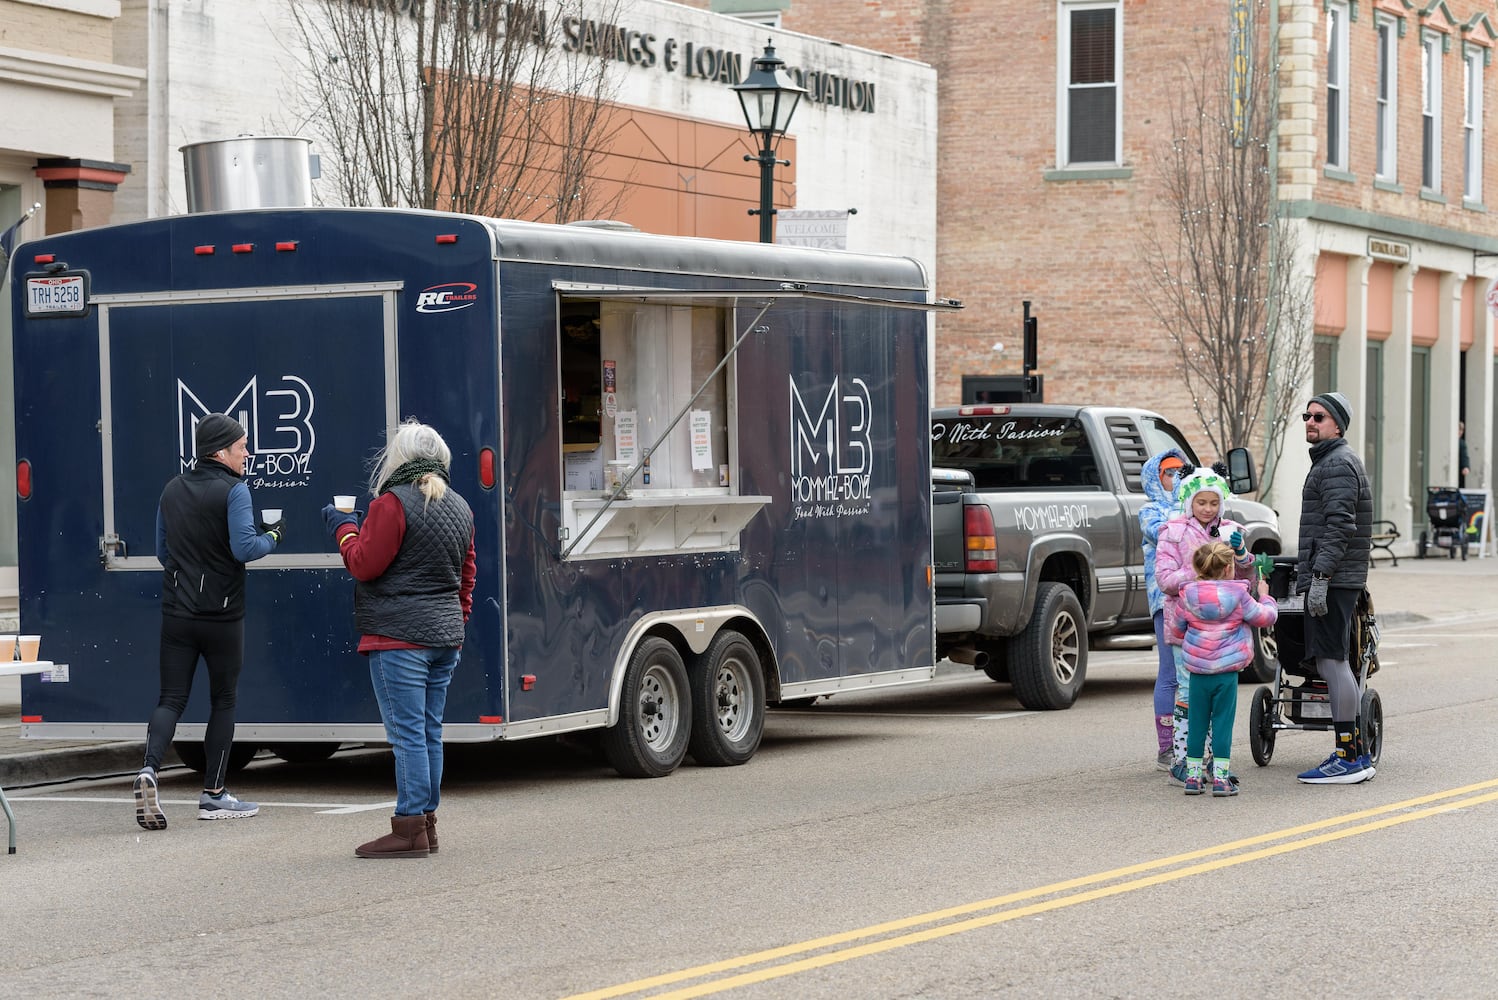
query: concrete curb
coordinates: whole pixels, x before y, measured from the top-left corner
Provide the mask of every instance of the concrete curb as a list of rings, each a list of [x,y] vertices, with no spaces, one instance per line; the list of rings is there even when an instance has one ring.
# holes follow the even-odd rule
[[[131,774],[140,770],[146,749],[145,742],[122,741],[83,746],[34,750],[0,758],[0,787],[10,790],[73,780]]]

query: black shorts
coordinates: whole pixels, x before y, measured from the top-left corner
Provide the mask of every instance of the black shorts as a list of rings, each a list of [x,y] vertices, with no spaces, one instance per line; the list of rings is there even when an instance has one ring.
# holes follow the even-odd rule
[[[1304,615],[1305,657],[1315,659],[1350,660],[1351,650],[1351,625],[1360,591],[1356,589],[1331,587],[1328,591],[1327,604],[1327,614],[1318,618],[1311,616],[1308,611]]]

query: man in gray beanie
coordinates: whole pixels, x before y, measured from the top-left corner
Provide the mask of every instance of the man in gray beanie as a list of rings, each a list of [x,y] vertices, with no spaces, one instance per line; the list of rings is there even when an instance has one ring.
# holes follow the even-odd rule
[[[1296,578],[1296,593],[1305,593],[1305,656],[1314,658],[1318,673],[1327,684],[1336,738],[1334,751],[1323,764],[1297,776],[1300,781],[1314,784],[1359,783],[1375,775],[1357,724],[1362,694],[1350,664],[1351,630],[1357,600],[1366,583],[1370,561],[1373,509],[1371,489],[1363,464],[1343,437],[1351,419],[1351,405],[1342,393],[1328,392],[1313,396],[1302,416],[1312,464],[1303,487]]]
[[[199,421],[195,431],[196,466],[168,482],[158,504],[155,551],[163,567],[159,702],[149,721],[144,764],[133,784],[137,823],[146,830],[162,830],[168,824],[158,796],[157,775],[189,697],[199,658],[205,662],[211,696],[204,743],[206,765],[198,819],[253,818],[259,806],[236,799],[224,786],[235,726],[237,684],[243,661],[246,563],[271,553],[278,545],[284,528],[280,519],[259,532],[255,523],[249,490],[242,478],[249,455],[246,432],[239,422],[222,413],[210,413]]]

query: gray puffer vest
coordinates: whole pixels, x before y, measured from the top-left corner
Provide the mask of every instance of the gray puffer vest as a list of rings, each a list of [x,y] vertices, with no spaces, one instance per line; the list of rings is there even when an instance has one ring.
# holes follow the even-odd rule
[[[464,643],[464,621],[459,596],[463,566],[473,535],[473,515],[465,500],[450,487],[441,499],[428,503],[416,485],[406,484],[389,489],[403,507],[406,527],[400,550],[380,578],[355,584],[355,621],[361,634],[382,636],[432,648],[458,648]]]
[[[1366,585],[1371,548],[1373,504],[1370,485],[1360,459],[1342,437],[1317,443],[1310,450],[1312,465],[1304,483],[1296,571],[1296,590],[1301,593],[1309,589],[1313,575],[1329,576],[1331,587],[1361,589]]]

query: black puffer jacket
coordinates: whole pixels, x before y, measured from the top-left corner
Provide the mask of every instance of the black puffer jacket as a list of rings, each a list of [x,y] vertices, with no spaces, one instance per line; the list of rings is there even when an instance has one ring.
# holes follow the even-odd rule
[[[1331,587],[1361,589],[1366,585],[1370,559],[1373,511],[1372,494],[1363,463],[1341,437],[1319,442],[1310,449],[1312,464],[1303,488],[1296,581],[1297,592],[1308,591],[1313,575],[1329,576]]]

